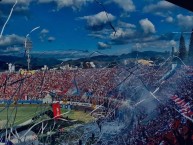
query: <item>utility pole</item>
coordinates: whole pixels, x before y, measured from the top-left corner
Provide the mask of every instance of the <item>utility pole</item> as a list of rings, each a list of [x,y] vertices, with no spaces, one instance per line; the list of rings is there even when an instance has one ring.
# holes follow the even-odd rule
[[[31,60],[30,56],[30,52],[32,48],[32,41],[28,38],[26,38],[25,45],[25,49],[27,57],[27,62],[28,72],[30,69],[30,64]]]

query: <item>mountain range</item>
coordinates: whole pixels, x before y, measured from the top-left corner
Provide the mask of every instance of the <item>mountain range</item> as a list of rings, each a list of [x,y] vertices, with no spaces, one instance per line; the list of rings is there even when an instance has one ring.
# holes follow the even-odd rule
[[[89,61],[96,62],[94,63],[98,65],[96,66],[104,66],[107,64],[116,62],[120,62],[127,59],[135,59],[136,57],[140,59],[155,59],[159,57],[160,58],[164,58],[168,56],[169,56],[169,52],[164,52],[146,51],[142,52],[134,51],[132,52],[127,54],[117,55],[103,55],[103,54],[95,56],[81,58],[74,60],[63,61],[55,58],[49,57],[42,58],[36,57],[32,57],[31,60],[31,69],[39,69],[46,65],[50,68],[52,68],[56,66],[61,66],[61,62],[63,66],[64,65],[69,64],[73,66],[80,66],[81,63],[79,62],[85,62]],[[7,63],[10,63],[15,64],[16,68],[16,70],[22,68],[26,69],[27,67],[26,57],[20,57],[8,55],[0,55],[0,71],[3,71],[8,69],[8,67]]]

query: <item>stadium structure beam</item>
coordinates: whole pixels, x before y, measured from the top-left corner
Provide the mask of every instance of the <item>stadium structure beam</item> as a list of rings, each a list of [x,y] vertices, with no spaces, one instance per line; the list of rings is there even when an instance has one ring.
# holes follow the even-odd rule
[[[174,4],[186,9],[192,11],[193,13],[193,2],[192,2],[189,0],[165,0],[167,1]]]

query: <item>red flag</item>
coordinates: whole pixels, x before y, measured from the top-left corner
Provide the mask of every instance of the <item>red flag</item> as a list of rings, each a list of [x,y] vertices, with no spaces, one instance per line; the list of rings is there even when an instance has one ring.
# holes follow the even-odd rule
[[[193,115],[193,111],[191,109],[191,105],[190,107],[189,102],[187,102],[183,99],[179,98],[181,97],[176,96],[172,96],[171,99],[180,107],[179,112],[185,115],[189,116]]]
[[[61,117],[61,113],[60,106],[59,102],[55,103],[53,103],[52,106],[54,117],[55,118],[57,119]]]
[[[178,98],[178,97],[179,96],[175,95],[170,98],[173,100],[174,100]]]

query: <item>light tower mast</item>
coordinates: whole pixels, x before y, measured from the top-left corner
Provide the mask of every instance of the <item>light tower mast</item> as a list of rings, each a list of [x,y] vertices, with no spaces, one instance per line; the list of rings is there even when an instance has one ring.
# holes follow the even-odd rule
[[[26,38],[25,45],[25,49],[27,57],[27,61],[28,71],[30,70],[30,64],[31,60],[30,56],[30,52],[32,48],[32,41],[28,38]]]

